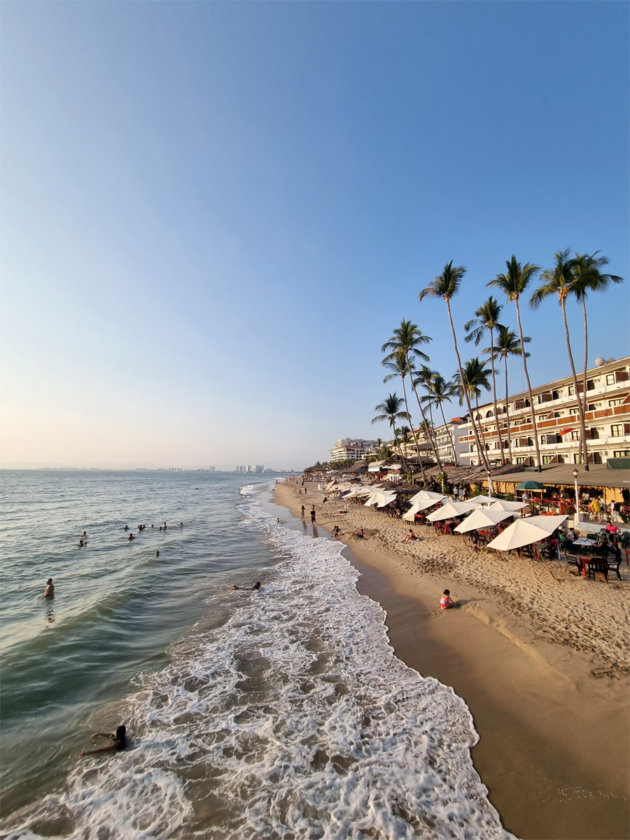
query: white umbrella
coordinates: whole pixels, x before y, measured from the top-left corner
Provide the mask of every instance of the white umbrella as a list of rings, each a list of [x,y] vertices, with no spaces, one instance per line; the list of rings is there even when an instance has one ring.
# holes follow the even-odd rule
[[[435,502],[441,501],[445,498],[443,494],[433,492],[431,491],[421,490],[410,498],[409,502],[413,504],[417,501],[432,500]]]
[[[496,501],[497,501],[496,497],[491,497],[480,494],[469,499],[467,501],[474,504],[485,505],[490,505]]]
[[[493,526],[507,518],[514,515],[514,512],[506,511],[491,510],[487,508],[480,507],[475,510],[458,525],[453,531],[461,533]]]
[[[493,504],[489,507],[494,510],[507,510],[514,511],[521,510],[526,507],[528,507],[528,503],[524,502],[514,501],[510,501],[498,499],[493,502]]]
[[[412,505],[412,507],[404,514],[402,518],[408,521],[413,521],[416,513],[420,512],[436,505],[438,501],[428,499],[430,500],[420,500]]]
[[[433,522],[444,520],[450,518],[461,516],[472,511],[475,506],[467,502],[453,502],[449,501],[437,510],[427,516],[427,520]]]
[[[507,551],[540,541],[549,536],[567,519],[567,515],[544,516],[540,515],[522,519],[518,519],[509,526],[505,530],[489,543],[487,547],[503,551]]]
[[[383,492],[379,491],[372,494],[364,504],[367,506],[372,506],[383,507],[390,503],[396,499],[396,493]]]
[[[372,495],[373,491],[372,489],[367,487],[358,486],[348,491],[347,497],[356,497],[367,496]]]

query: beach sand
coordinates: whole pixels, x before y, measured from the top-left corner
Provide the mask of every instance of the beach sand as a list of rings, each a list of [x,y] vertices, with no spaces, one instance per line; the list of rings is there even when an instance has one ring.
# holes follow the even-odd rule
[[[320,537],[337,524],[361,576],[357,588],[384,606],[391,643],[398,657],[411,667],[454,688],[470,707],[480,739],[473,751],[473,761],[506,828],[521,838],[623,839],[630,837],[630,633],[630,570],[624,564],[621,583],[611,576],[607,583],[573,576],[562,561],[550,563],[553,574],[540,562],[492,552],[474,553],[459,536],[437,536],[430,527],[413,527],[421,541],[401,543],[411,524],[357,503],[330,500],[325,504],[316,482],[307,483],[308,495],[298,494],[299,485],[288,482],[276,485],[275,500],[299,518],[302,503],[310,529],[310,507],[315,504]],[[445,587],[462,606],[458,610],[439,611],[439,597]],[[366,539],[351,536],[363,526]]]

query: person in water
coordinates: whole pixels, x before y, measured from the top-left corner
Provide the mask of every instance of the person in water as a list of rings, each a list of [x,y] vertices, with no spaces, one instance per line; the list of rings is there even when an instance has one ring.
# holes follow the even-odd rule
[[[48,578],[46,586],[44,592],[44,597],[48,598],[50,597],[54,597],[54,589],[53,578]]]
[[[119,725],[113,733],[94,733],[91,739],[102,738],[109,738],[111,743],[103,747],[88,751],[81,751],[80,758],[88,755],[110,751],[116,751],[125,749],[127,745],[126,733],[126,729],[125,725]]]
[[[257,591],[261,589],[261,584],[260,582],[256,582],[251,588],[247,587],[240,587],[234,584],[230,587],[234,590],[250,590]]]

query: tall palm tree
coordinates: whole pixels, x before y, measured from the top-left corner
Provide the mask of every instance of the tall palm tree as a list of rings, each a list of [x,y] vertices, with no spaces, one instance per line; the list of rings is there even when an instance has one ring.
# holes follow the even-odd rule
[[[414,389],[415,396],[422,414],[423,420],[422,426],[424,436],[429,442],[433,450],[434,456],[440,472],[444,472],[435,436],[435,432],[432,411],[432,403],[426,401],[424,397],[419,397],[417,387],[421,387],[428,391],[429,383],[435,372],[425,364],[422,364],[418,370],[412,372],[412,382]],[[427,420],[422,404],[427,404],[429,411],[429,420]]]
[[[521,355],[522,351],[520,342],[515,332],[507,327],[501,327],[498,333],[496,346],[489,348],[497,358],[503,359],[505,370],[505,396],[508,452],[509,462],[513,462],[511,446],[509,407],[508,376],[508,357],[511,355]],[[523,340],[525,344],[531,341],[530,337],[525,336]]]
[[[465,329],[468,334],[464,337],[467,342],[473,341],[478,346],[487,329],[490,333],[490,347],[494,345],[494,330],[503,327],[498,321],[502,307],[492,295],[488,300],[474,312],[476,317],[465,324]],[[497,408],[496,387],[494,360],[494,354],[490,352],[492,376],[493,409],[501,455],[502,464],[505,464],[503,445]]]
[[[584,327],[584,353],[583,392],[584,408],[586,412],[587,388],[588,347],[588,331],[586,301],[587,291],[604,291],[611,282],[616,283],[622,282],[623,278],[619,276],[605,273],[600,270],[610,262],[606,256],[598,256],[599,250],[590,255],[584,254],[576,254],[574,258],[572,292],[576,297],[578,301],[582,303]]]
[[[574,275],[574,260],[569,257],[569,249],[554,253],[555,264],[552,269],[544,270],[541,275],[542,283],[534,292],[529,303],[535,308],[542,300],[551,295],[557,294],[561,309],[565,333],[565,337],[579,414],[581,431],[581,448],[583,455],[584,470],[589,470],[587,440],[585,420],[585,407],[579,393],[578,381],[573,358],[566,312],[566,299],[573,289]]]
[[[422,418],[426,423],[426,418],[417,391],[413,375],[414,367],[414,362],[421,359],[429,362],[429,356],[420,349],[420,345],[429,343],[432,339],[421,331],[415,323],[402,319],[400,326],[394,330],[391,338],[381,348],[382,352],[390,351],[390,357],[399,351],[404,352],[407,360],[412,386]],[[440,472],[442,467],[437,448],[432,434],[429,438]],[[427,480],[423,468],[422,468],[423,479]],[[418,449],[418,456],[420,461],[420,454]]]
[[[395,443],[399,450],[405,471],[407,469],[404,457],[398,441],[397,432],[395,425],[398,419],[408,420],[408,416],[407,412],[400,411],[404,401],[394,393],[389,395],[382,403],[377,405],[374,410],[379,413],[371,421],[373,424],[387,420],[391,427],[393,434]]]
[[[441,374],[436,371],[426,385],[428,392],[427,396],[423,398],[428,404],[440,409],[444,426],[448,433],[451,444],[454,464],[458,467],[457,455],[454,440],[448,429],[444,413],[443,403],[452,399],[458,392],[458,387],[451,382],[447,382]]]
[[[464,392],[475,399],[475,409],[477,415],[479,410],[478,403],[482,390],[490,390],[490,380],[489,382],[490,371],[478,357],[474,357],[463,365],[461,378],[463,385],[460,389],[460,404],[464,399]],[[484,454],[486,447],[482,424],[481,429],[481,434]],[[457,381],[457,373],[453,378]]]
[[[412,376],[409,367],[409,359],[404,350],[400,347],[382,360],[382,365],[386,367],[391,372],[385,376],[383,381],[387,383],[392,377],[400,376],[402,384],[404,401],[407,415],[409,419],[423,478],[426,482],[426,477],[423,464],[420,460],[420,455],[418,439],[411,420],[408,404],[405,381],[407,375]]]
[[[466,270],[464,267],[454,267],[452,259],[444,268],[442,274],[437,276],[430,284],[419,293],[419,301],[423,300],[425,296],[441,297],[446,303],[456,357],[457,357],[460,379],[478,449],[482,454],[485,467],[489,472],[489,464],[481,445],[478,428],[473,414],[468,393],[464,386],[461,360],[458,348],[456,335],[453,324],[450,301],[457,292]]]
[[[527,356],[525,352],[522,327],[520,315],[519,298],[525,291],[530,281],[540,270],[538,266],[528,263],[522,266],[516,259],[514,254],[506,263],[507,271],[503,274],[498,274],[494,280],[489,281],[487,285],[501,288],[509,300],[515,303],[524,370],[529,396],[530,410],[538,471],[541,471],[541,460],[532,390],[526,360]]]

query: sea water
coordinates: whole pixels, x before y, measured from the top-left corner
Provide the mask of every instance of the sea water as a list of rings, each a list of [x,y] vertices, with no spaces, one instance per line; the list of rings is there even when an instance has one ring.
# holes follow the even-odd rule
[[[508,838],[473,766],[469,752],[477,738],[467,706],[449,688],[408,668],[392,654],[381,606],[356,591],[357,570],[344,555],[342,545],[270,503],[270,479],[211,473],[0,472],[0,543],[3,556],[2,651],[2,838],[284,838]],[[106,742],[90,741],[91,732],[112,730],[125,722],[131,740],[127,751],[78,758],[80,751]],[[46,578],[55,579],[55,598],[42,599]],[[231,583],[249,586],[259,579],[263,588],[232,590]],[[88,546],[78,549],[79,535],[88,531]],[[125,524],[137,535],[130,543]]]

